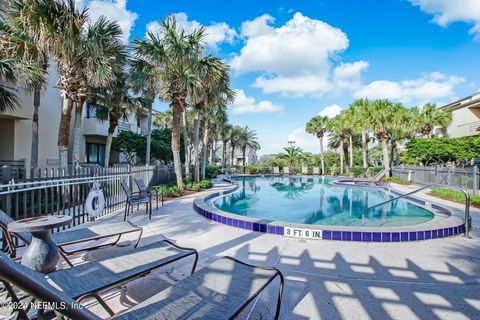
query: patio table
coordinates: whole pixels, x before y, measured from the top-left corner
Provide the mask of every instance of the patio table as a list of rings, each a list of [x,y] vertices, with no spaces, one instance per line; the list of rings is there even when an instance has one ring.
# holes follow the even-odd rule
[[[8,232],[30,232],[32,235],[32,241],[26,248],[21,260],[22,264],[36,271],[47,273],[54,271],[59,259],[59,251],[51,236],[51,230],[69,224],[72,219],[72,216],[60,215],[51,215],[47,216],[41,216],[24,219],[12,222],[8,224]]]

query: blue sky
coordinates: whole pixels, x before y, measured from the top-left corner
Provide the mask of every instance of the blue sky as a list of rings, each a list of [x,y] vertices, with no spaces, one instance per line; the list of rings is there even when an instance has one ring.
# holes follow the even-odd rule
[[[229,109],[231,123],[252,127],[258,132],[262,149],[259,154],[278,152],[291,140],[308,151],[317,152],[318,142],[304,131],[305,122],[318,113],[333,116],[358,97],[389,98],[409,106],[422,105],[427,102],[446,103],[478,91],[480,87],[480,75],[477,62],[480,51],[480,0],[368,0],[358,1],[344,0],[306,1],[212,1],[96,0],[92,1],[76,0],[90,6],[92,20],[102,14],[119,21],[129,39],[144,37],[147,29],[156,32],[159,21],[174,13],[180,25],[188,30],[203,24],[207,29],[208,35],[206,39],[209,51],[219,56],[232,66],[232,87],[237,90],[237,100]],[[158,103],[157,108],[162,111],[167,107]]]

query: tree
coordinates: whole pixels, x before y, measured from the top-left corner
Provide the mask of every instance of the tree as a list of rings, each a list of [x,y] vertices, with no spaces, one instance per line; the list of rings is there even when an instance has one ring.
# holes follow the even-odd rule
[[[154,121],[158,126],[158,127],[163,129],[170,128],[172,127],[173,115],[173,113],[171,109],[168,109],[167,111],[161,112],[156,113]]]
[[[260,146],[257,139],[257,133],[252,129],[247,126],[243,127],[238,128],[237,138],[237,143],[238,145],[242,151],[243,161],[243,168],[245,174],[246,156],[246,149],[248,148],[251,150],[256,150],[260,149]]]
[[[385,169],[387,177],[390,175],[390,162],[389,157],[387,140],[389,136],[392,124],[392,119],[394,116],[394,111],[393,104],[388,99],[374,100],[371,106],[371,111],[369,119],[369,123],[371,123],[376,136],[382,147],[384,169]]]
[[[123,154],[130,165],[135,165],[137,161],[137,156],[143,153],[145,149],[146,145],[146,141],[145,137],[139,134],[135,133],[131,131],[121,131],[117,137],[113,138],[112,146],[113,150],[123,153]]]
[[[233,126],[230,124],[226,123],[221,127],[220,132],[220,138],[222,141],[222,157],[221,161],[222,165],[222,169],[225,169],[226,163],[226,153],[227,145],[231,138],[232,134]]]
[[[353,121],[356,132],[360,131],[362,139],[363,166],[365,168],[367,168],[369,164],[368,155],[368,144],[369,142],[368,131],[371,130],[371,124],[369,123],[371,108],[370,109],[371,103],[368,99],[358,99],[353,102],[352,105],[355,109]]]
[[[335,147],[336,145],[335,141],[338,141],[338,146],[340,157],[340,173],[343,175],[345,166],[345,144],[347,141],[348,131],[344,128],[343,123],[342,115],[338,115],[330,120],[327,125],[327,130],[333,134],[329,141],[329,147]]]
[[[306,132],[311,134],[315,134],[318,139],[319,139],[320,149],[320,157],[322,173],[324,176],[325,172],[324,153],[323,138],[329,121],[328,117],[319,115],[314,117],[306,124]]]
[[[285,152],[280,154],[279,155],[278,157],[287,161],[290,172],[294,173],[295,171],[296,166],[299,161],[303,159],[303,151],[300,147],[290,146],[288,147],[283,148]]]
[[[421,123],[420,133],[426,138],[430,139],[432,136],[433,129],[438,126],[445,130],[452,121],[452,114],[451,110],[440,109],[434,104],[427,103],[423,107],[420,115]]]

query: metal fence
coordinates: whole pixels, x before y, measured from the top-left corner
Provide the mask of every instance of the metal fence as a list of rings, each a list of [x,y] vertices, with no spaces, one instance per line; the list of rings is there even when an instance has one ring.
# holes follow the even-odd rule
[[[76,169],[68,173],[64,170],[56,169],[42,170],[40,176],[35,179],[16,180],[15,177],[1,176],[4,180],[0,187],[0,209],[16,220],[29,217],[52,214],[60,214],[72,216],[72,223],[70,227],[83,223],[87,220],[85,202],[92,184],[96,181],[100,183],[105,197],[105,209],[103,214],[111,213],[123,207],[123,203],[127,198],[121,186],[121,180],[127,181],[133,191],[137,189],[132,179],[137,178],[143,179],[149,186],[169,183],[176,180],[173,166],[120,166],[109,168],[92,167]],[[4,169],[4,173],[9,171]]]
[[[421,184],[440,184],[454,186],[462,188],[475,195],[479,193],[479,184],[480,176],[478,166],[466,167],[461,167],[449,166],[445,167],[437,166],[430,167],[424,166],[397,166],[392,168],[392,176],[401,178]]]

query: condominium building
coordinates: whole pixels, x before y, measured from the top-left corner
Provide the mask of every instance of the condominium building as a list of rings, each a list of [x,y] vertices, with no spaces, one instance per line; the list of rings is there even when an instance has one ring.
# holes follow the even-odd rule
[[[444,109],[448,109],[452,111],[452,122],[449,126],[446,131],[447,136],[452,137],[461,137],[479,135],[480,133],[480,92],[476,93],[448,104],[440,107]]]

